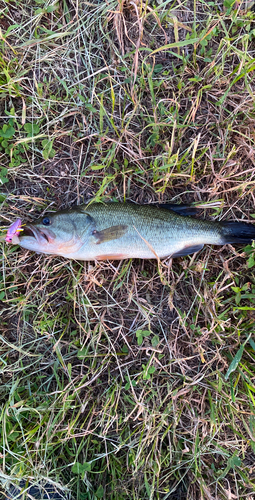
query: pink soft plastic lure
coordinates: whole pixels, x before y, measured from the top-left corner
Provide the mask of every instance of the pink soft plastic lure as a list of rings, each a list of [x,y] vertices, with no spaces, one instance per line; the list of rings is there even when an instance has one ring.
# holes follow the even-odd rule
[[[22,222],[21,219],[18,219],[8,228],[7,233],[5,239],[6,242],[11,243],[13,238],[17,233],[18,235],[21,230],[22,232],[21,226]]]

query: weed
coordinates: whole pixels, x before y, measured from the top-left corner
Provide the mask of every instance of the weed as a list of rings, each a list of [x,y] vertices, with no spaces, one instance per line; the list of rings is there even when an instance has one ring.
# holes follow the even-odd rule
[[[0,484],[5,496],[10,484],[41,485],[45,480],[78,500],[175,499],[254,498],[255,412],[254,276],[255,248],[208,247],[196,255],[161,263],[146,261],[83,263],[28,252],[2,242],[0,285]],[[200,206],[200,216],[215,219],[253,220],[254,216],[254,118],[254,13],[245,2],[224,1],[142,2],[79,2],[32,0],[28,2],[5,2],[1,12],[0,105],[0,199],[3,242],[6,227],[17,218],[32,221],[47,210],[58,210],[87,201],[132,201],[136,203],[193,202]]]

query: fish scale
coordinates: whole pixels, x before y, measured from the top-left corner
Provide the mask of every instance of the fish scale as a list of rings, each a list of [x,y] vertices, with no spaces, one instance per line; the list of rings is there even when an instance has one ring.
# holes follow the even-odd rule
[[[24,248],[47,254],[58,255],[79,260],[99,260],[133,258],[149,259],[164,258],[169,256],[176,257],[194,253],[201,249],[204,244],[222,245],[226,243],[237,243],[248,244],[255,239],[255,229],[253,225],[245,222],[217,222],[181,215],[186,210],[170,205],[171,209],[158,207],[151,205],[138,205],[131,203],[93,203],[62,211],[48,214],[37,222],[25,225],[23,232],[14,235],[11,242],[17,244]]]
[[[112,251],[123,254],[123,258],[131,257],[148,258],[163,258],[180,251],[188,245],[194,247],[200,246],[206,243],[216,244],[219,243],[219,228],[217,223],[181,216],[170,210],[162,209],[152,206],[142,206],[130,204],[120,205],[116,203],[104,204],[85,206],[84,210],[92,216],[97,222],[97,226],[99,230],[103,230],[107,228],[110,220],[112,225],[120,224],[127,225],[128,229],[125,235],[121,239],[115,240],[114,247],[112,241],[105,242],[101,248],[96,249],[97,255],[94,255],[95,249],[92,243],[86,250],[92,258],[96,257],[98,259],[104,258],[108,253],[112,255]]]

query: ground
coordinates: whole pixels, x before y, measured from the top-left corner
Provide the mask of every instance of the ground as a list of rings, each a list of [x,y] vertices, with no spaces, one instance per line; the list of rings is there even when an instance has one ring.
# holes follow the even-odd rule
[[[49,480],[70,498],[79,500],[104,498],[114,500],[134,499],[251,500],[255,499],[255,415],[254,411],[255,349],[254,335],[255,247],[206,247],[198,254],[164,262],[129,260],[118,262],[77,262],[58,257],[39,255],[2,242],[0,285],[0,488],[4,497],[8,486],[24,479],[35,485]],[[231,0],[93,1],[1,0],[0,5],[0,115],[0,192],[2,241],[7,226],[19,217],[29,222],[48,211],[75,206],[91,199],[149,203],[170,201],[202,204],[199,215],[208,219],[253,221],[255,173],[255,63],[255,14],[251,3]]]

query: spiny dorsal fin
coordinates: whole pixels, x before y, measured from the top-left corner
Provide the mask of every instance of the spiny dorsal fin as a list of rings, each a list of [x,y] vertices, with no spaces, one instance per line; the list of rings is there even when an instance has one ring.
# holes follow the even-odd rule
[[[198,212],[198,208],[194,206],[187,204],[182,204],[165,203],[167,204],[162,203],[164,204],[160,204],[156,205],[160,208],[163,208],[174,211],[180,215],[185,216],[193,216],[197,214]]]

